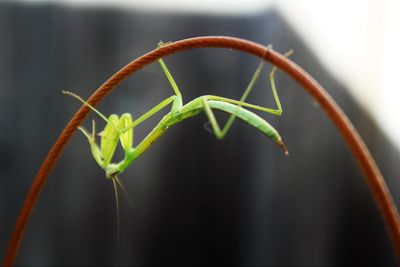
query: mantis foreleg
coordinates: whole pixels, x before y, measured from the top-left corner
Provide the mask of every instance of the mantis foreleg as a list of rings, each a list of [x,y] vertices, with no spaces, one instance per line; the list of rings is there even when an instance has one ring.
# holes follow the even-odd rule
[[[80,127],[79,128],[79,129],[87,138],[90,145],[92,154],[96,162],[103,168],[104,168],[104,161],[101,155],[101,153],[100,149],[97,145],[95,141],[95,122],[93,119],[92,124],[92,132],[90,135],[84,128]]]

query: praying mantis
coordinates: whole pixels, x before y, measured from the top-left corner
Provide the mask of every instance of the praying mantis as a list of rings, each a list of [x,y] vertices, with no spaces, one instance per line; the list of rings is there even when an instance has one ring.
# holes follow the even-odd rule
[[[183,106],[182,95],[176,83],[163,60],[159,59],[158,61],[175,94],[167,98],[134,121],[131,114],[125,113],[120,116],[113,114],[107,117],[79,96],[69,91],[63,91],[64,94],[74,97],[95,112],[107,123],[103,131],[98,134],[101,136],[100,147],[96,144],[96,139],[95,120],[92,121],[92,132],[90,133],[82,127],[78,128],[86,137],[90,145],[91,152],[98,165],[105,171],[106,177],[112,181],[114,189],[117,209],[117,217],[119,226],[119,214],[118,185],[127,196],[125,189],[117,176],[120,174],[147,150],[158,139],[166,132],[168,128],[184,120],[204,112],[209,120],[213,132],[218,139],[222,140],[229,131],[236,117],[257,129],[274,142],[288,155],[288,151],[285,146],[277,130],[261,117],[250,111],[244,108],[245,107],[273,114],[279,116],[282,114],[282,109],[276,89],[274,76],[277,69],[275,65],[269,75],[273,95],[276,106],[276,109],[263,107],[245,102],[261,73],[263,66],[263,61],[259,64],[243,94],[239,100],[235,100],[219,96],[211,95],[206,95],[198,97]],[[134,128],[167,106],[172,103],[170,112],[163,117],[154,128],[138,145],[134,146],[133,142]],[[224,127],[220,127],[214,114],[213,110],[219,110],[231,114]],[[120,143],[124,151],[124,157],[119,163],[112,163],[113,156],[118,145]],[[286,55],[291,54],[290,50]],[[164,45],[161,42],[159,46]]]

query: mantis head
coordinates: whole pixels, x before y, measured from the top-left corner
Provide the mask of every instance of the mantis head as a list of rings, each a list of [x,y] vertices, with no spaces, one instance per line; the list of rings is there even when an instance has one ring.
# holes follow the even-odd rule
[[[94,158],[100,167],[105,170],[107,179],[113,179],[124,170],[120,168],[118,163],[111,163],[112,160],[119,142],[124,150],[126,156],[132,150],[133,142],[133,129],[129,129],[129,127],[132,123],[132,117],[128,112],[120,116],[114,114],[110,115],[106,122],[108,122],[103,131],[98,134],[101,137],[100,148],[96,142],[95,123],[93,119],[92,124],[92,132],[90,135],[83,127],[78,127],[87,138],[91,148],[91,152]]]
[[[91,109],[101,117],[107,123],[103,131],[98,134],[101,138],[100,147],[96,144],[96,139],[95,120],[92,121],[92,132],[90,133],[82,127],[78,128],[88,139],[93,157],[100,167],[106,171],[106,177],[113,180],[117,175],[123,171],[123,169],[119,168],[119,164],[111,163],[119,141],[124,150],[126,159],[128,153],[132,152],[133,148],[133,122],[131,114],[127,113],[122,114],[120,117],[115,114],[110,115],[108,118],[82,98],[76,94],[69,91],[61,91],[65,94],[75,98]]]
[[[110,164],[106,167],[105,172],[106,172],[106,176],[107,178],[112,180],[113,179],[122,172],[119,169],[117,164],[112,164],[114,163]]]

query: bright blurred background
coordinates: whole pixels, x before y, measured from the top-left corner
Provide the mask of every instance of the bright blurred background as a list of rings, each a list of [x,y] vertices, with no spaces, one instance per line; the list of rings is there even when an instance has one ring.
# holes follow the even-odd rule
[[[382,221],[361,173],[342,140],[326,117],[302,90],[284,74],[277,73],[277,84],[284,111],[282,118],[261,114],[279,130],[292,153],[288,158],[256,131],[239,121],[222,143],[202,128],[207,117],[199,116],[174,127],[128,170],[121,177],[135,204],[130,208],[121,200],[121,242],[116,244],[116,220],[112,187],[91,157],[87,141],[80,135],[74,136],[48,180],[28,227],[17,262],[21,266],[119,265],[140,266],[169,264],[190,266],[215,264],[271,266],[319,266],[334,265],[395,266],[396,262]],[[259,0],[237,1],[80,1],[0,1],[0,113],[0,229],[0,258],[2,258],[18,212],[40,164],[66,123],[79,107],[75,100],[61,95],[60,89],[70,89],[85,98],[112,74],[133,59],[154,48],[159,40],[168,41],[202,35],[231,35],[274,46],[277,51],[284,52],[294,48],[293,60],[309,72],[323,85],[346,112],[366,142],[381,168],[396,202],[400,203],[399,135],[400,131],[396,64],[400,59],[398,30],[400,5],[396,0],[374,1]],[[215,94],[238,99],[257,65],[257,60],[245,54],[219,49],[200,49],[168,57],[166,61],[186,101],[203,94]],[[129,112],[138,116],[172,93],[159,67],[154,64],[137,73],[98,106],[105,114]],[[273,107],[270,90],[261,81],[251,94],[251,102]],[[135,131],[136,143],[153,128],[161,114]],[[85,121],[85,127],[90,127],[89,119],[98,118],[93,115]]]
[[[258,14],[271,7],[277,9],[318,57],[325,67],[341,82],[345,84],[350,91],[363,106],[374,118],[396,144],[400,147],[400,123],[398,123],[400,91],[397,85],[397,63],[400,59],[400,33],[397,25],[400,25],[400,2],[396,0],[350,0],[327,1],[309,0],[300,1],[286,0],[255,0],[239,1],[217,0],[198,1],[194,0],[178,1],[148,0],[144,1],[134,0],[62,0],[55,2],[78,6],[97,6],[127,8],[138,10],[151,11],[155,10],[180,13],[230,15],[251,15]],[[49,1],[33,0],[23,1],[35,3]]]

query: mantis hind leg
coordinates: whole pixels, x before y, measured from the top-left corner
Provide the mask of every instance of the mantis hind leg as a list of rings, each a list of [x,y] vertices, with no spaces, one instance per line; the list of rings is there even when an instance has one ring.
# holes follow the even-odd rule
[[[240,102],[244,103],[246,100],[249,94],[253,88],[255,84],[258,79],[263,67],[264,63],[265,62],[261,61],[258,66],[251,79],[244,92],[239,101]],[[232,125],[235,120],[236,116],[233,114],[231,114],[231,115],[223,128],[222,132],[225,136],[230,129]],[[277,98],[278,103],[279,103],[278,107],[280,107],[279,98]],[[238,104],[238,106],[241,106],[241,104]]]
[[[218,140],[222,140],[226,135],[229,129],[228,127],[228,130],[221,130],[221,129],[213,112],[209,104],[208,105],[208,101],[207,97],[202,97],[202,103],[204,110],[204,111],[207,116],[210,123],[213,131]]]
[[[217,100],[234,104],[239,107],[244,106],[260,110],[277,115],[280,115],[282,112],[281,107],[277,93],[273,93],[275,101],[277,105],[278,109],[274,109],[266,108],[247,103],[245,102],[249,94],[253,88],[260,75],[264,64],[262,60],[258,66],[245,90],[239,101],[227,98],[216,96],[208,96],[207,98],[203,98],[203,102],[204,110],[208,118],[214,133],[218,139],[223,139],[229,131],[234,122],[236,117],[234,113],[231,114],[228,120],[225,124],[221,130],[220,126],[219,126],[214,114],[207,101],[208,99]],[[274,85],[273,87],[273,92],[277,90]],[[272,79],[271,82],[272,85]]]
[[[275,115],[280,116],[283,112],[282,108],[277,91],[275,81],[275,74],[277,70],[277,66],[273,66],[273,67],[269,75],[270,84],[276,106],[276,108],[274,109],[263,107],[245,102],[249,94],[252,90],[260,75],[263,68],[264,63],[265,62],[261,61],[255,71],[251,79],[239,101],[221,97],[215,96],[209,97],[214,100],[218,100],[234,104],[239,107],[243,106],[266,112]],[[219,134],[222,138],[228,133],[236,117],[233,112],[224,126],[222,130],[218,130]],[[293,50],[290,50],[283,55],[286,57],[290,56],[293,52]],[[215,133],[217,128],[214,126],[212,126]]]

